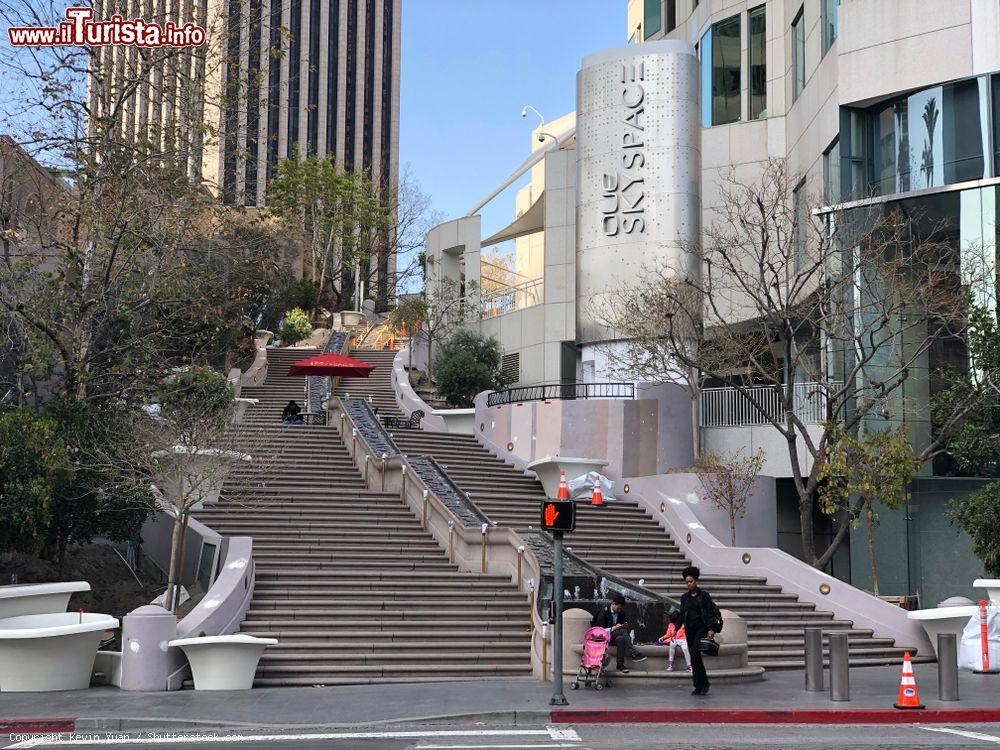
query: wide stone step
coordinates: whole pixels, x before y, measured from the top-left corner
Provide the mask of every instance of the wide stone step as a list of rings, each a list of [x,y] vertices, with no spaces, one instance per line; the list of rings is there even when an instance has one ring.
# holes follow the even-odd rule
[[[460,590],[440,592],[428,591],[426,595],[418,598],[413,596],[413,592],[393,592],[389,593],[358,590],[343,591],[329,588],[311,589],[287,589],[255,592],[253,606],[312,606],[319,604],[326,606],[338,606],[355,601],[364,602],[365,608],[381,609],[394,608],[418,608],[426,605],[429,600],[435,602],[435,607],[486,607],[501,606],[528,609],[527,597],[519,592],[477,592]]]
[[[282,606],[259,608],[254,605],[247,611],[246,622],[265,619],[299,621],[304,620],[327,619],[332,622],[342,619],[348,619],[344,608],[323,608],[319,606],[296,608]],[[405,624],[412,621],[453,623],[461,618],[448,608],[436,608],[434,609],[391,609],[383,610],[373,609],[366,613],[366,619],[373,623],[397,623]],[[524,611],[517,611],[505,606],[497,607],[474,607],[470,604],[469,609],[490,617],[490,627],[501,627],[512,624],[522,628],[526,627],[528,614],[526,606]]]
[[[277,665],[259,669],[253,684],[258,687],[287,685],[336,684],[354,684],[360,680],[378,682],[394,679],[401,682],[411,682],[415,680],[425,682],[433,679],[452,680],[465,677],[480,679],[486,677],[506,678],[530,675],[530,662],[521,665],[507,664],[396,664],[384,666],[331,666],[315,669],[306,665]],[[295,682],[291,677],[300,677]],[[388,678],[384,680],[374,679],[381,677]]]
[[[278,665],[307,665],[316,671],[333,667],[357,665],[367,666],[384,665],[388,667],[405,664],[414,665],[447,664],[452,665],[514,665],[523,669],[528,659],[527,649],[522,652],[484,651],[473,651],[451,650],[441,643],[439,648],[425,648],[411,653],[355,652],[350,642],[344,642],[342,651],[311,654],[281,653],[272,648],[265,651],[260,660],[258,673],[269,670]]]
[[[414,619],[388,618],[383,621],[376,618],[360,620],[344,618],[332,620],[328,618],[273,618],[264,616],[244,618],[245,629],[277,631],[313,630],[324,629],[330,634],[361,632],[367,637],[379,632],[406,635],[412,639],[419,632],[424,637],[447,639],[446,633],[453,631],[478,632],[482,638],[497,637],[505,633],[517,633],[526,629],[526,621],[515,620],[486,623],[475,620],[452,619],[444,621],[448,628],[442,629],[440,619]]]

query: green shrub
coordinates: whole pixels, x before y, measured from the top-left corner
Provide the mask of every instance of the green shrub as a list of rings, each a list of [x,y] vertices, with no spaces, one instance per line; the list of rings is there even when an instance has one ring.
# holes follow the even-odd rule
[[[289,280],[280,293],[281,306],[283,311],[298,309],[311,312],[319,303],[319,292],[315,285],[309,279]]]
[[[485,337],[473,331],[461,330],[452,335],[442,346],[435,360],[435,371],[438,394],[450,404],[456,406],[472,406],[474,397],[482,391],[496,389],[502,386],[501,367],[502,351],[497,340],[491,337]]]
[[[158,393],[163,416],[170,420],[186,423],[196,420],[215,421],[222,423],[227,422],[234,407],[234,394],[231,386],[225,377],[211,368],[201,367],[194,367],[178,374],[169,381],[161,384]]]
[[[293,345],[309,337],[312,333],[312,327],[307,315],[302,309],[295,308],[288,311],[282,323],[279,336],[283,344],[288,345]]]
[[[0,551],[11,551],[37,555],[41,553],[45,544],[46,530],[52,520],[52,510],[59,487],[65,484],[70,468],[70,451],[60,437],[57,422],[24,409],[0,411]]]
[[[952,500],[949,511],[951,516],[973,541],[973,553],[983,562],[985,571],[989,577],[1000,577],[1000,482],[991,482],[961,501]]]

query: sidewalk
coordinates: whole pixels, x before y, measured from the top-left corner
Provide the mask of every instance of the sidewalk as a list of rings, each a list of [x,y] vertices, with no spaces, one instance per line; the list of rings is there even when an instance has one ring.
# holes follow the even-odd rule
[[[882,723],[886,721],[1000,721],[1000,676],[981,676],[963,672],[960,677],[960,703],[937,702],[937,670],[934,664],[915,666],[916,680],[928,713],[897,711],[891,707],[898,694],[899,667],[859,668],[851,671],[851,702],[832,703],[827,693],[805,693],[803,672],[771,672],[763,682],[740,685],[719,684],[704,698],[690,696],[691,685],[616,685],[599,693],[591,689],[570,690],[567,679],[564,692],[571,705],[553,712],[549,706],[552,685],[534,680],[494,680],[364,685],[317,688],[270,688],[241,692],[213,692],[131,693],[112,688],[41,694],[0,692],[0,732],[15,731],[27,721],[70,719],[78,730],[111,730],[223,728],[323,728],[389,722],[420,722],[538,724],[553,722],[722,721],[733,723]]]

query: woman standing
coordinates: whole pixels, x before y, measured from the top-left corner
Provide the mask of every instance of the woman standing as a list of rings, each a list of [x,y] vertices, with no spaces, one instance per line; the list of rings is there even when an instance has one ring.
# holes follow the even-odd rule
[[[710,686],[700,647],[701,638],[712,637],[720,630],[722,625],[717,608],[708,593],[699,587],[700,570],[696,567],[690,566],[681,571],[688,591],[680,598],[680,611],[678,620],[685,628],[690,655],[694,688],[692,695],[704,696],[708,694]]]

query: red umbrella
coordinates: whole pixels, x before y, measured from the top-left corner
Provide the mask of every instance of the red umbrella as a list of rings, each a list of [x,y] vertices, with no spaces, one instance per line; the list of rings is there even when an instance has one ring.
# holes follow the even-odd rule
[[[374,365],[363,362],[335,353],[326,353],[297,362],[290,367],[288,372],[288,376],[331,376],[354,377],[368,377],[374,368]]]

